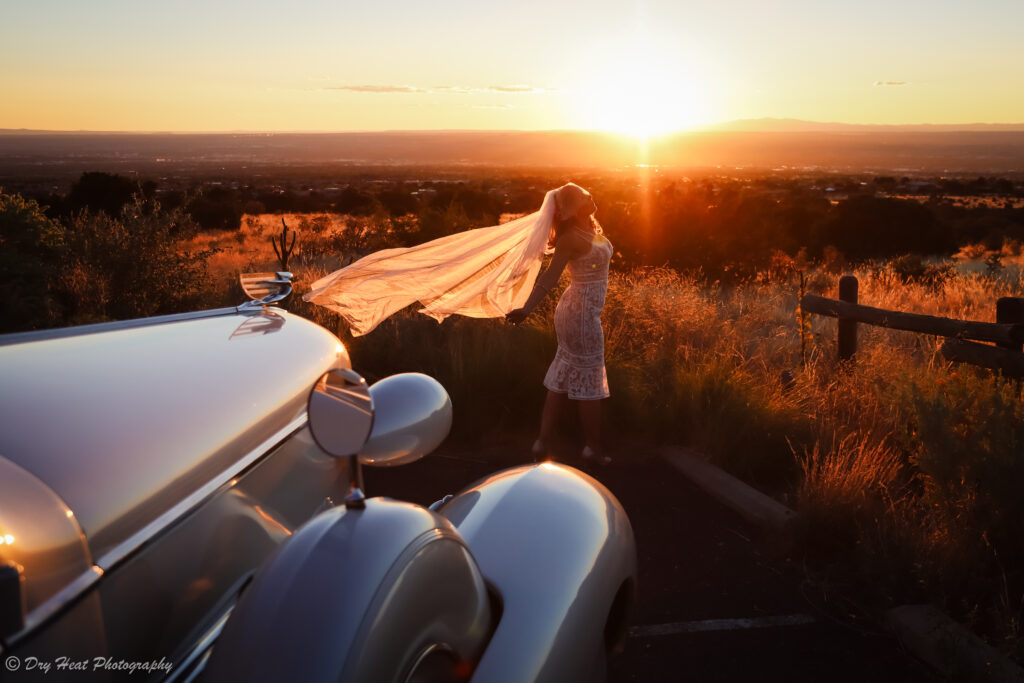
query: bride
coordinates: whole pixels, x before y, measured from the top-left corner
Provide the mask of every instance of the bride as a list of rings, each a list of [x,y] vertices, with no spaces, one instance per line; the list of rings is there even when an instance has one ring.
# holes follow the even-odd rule
[[[571,182],[547,193],[539,210],[509,223],[456,233],[414,247],[380,250],[315,282],[303,299],[327,307],[346,319],[354,336],[367,334],[391,314],[417,301],[423,306],[419,311],[440,321],[453,314],[475,317],[502,317],[515,324],[521,322],[557,283],[564,268],[569,268],[571,283],[558,302],[554,321],[559,347],[543,381],[547,391],[539,435],[532,449],[536,459],[548,455],[558,415],[569,400],[578,401],[585,443],[582,455],[585,461],[607,463],[599,450],[600,399],[609,395],[603,356],[603,336],[600,317],[607,287],[608,265],[613,249],[593,215],[597,208],[589,192]],[[554,254],[546,271],[538,278],[544,255]]]

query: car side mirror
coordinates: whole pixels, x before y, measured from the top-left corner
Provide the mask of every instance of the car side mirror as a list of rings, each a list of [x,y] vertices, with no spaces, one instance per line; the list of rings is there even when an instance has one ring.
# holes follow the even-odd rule
[[[441,384],[429,376],[418,373],[402,373],[385,378],[368,387],[374,408],[374,420],[371,434],[359,453],[359,461],[368,465],[389,467],[410,463],[430,453],[442,443],[450,431],[452,420],[452,405],[448,394]]]
[[[307,413],[310,431],[317,445],[330,456],[349,458],[350,490],[345,500],[346,508],[364,508],[364,500],[361,464],[377,466],[395,466],[412,462],[433,451],[446,437],[450,430],[452,415],[451,401],[445,389],[433,378],[419,373],[403,373],[386,378],[369,387],[361,376],[351,369],[337,369],[324,374],[313,386],[307,404]]]
[[[376,466],[395,466],[410,463],[432,452],[449,435],[452,419],[451,401],[444,387],[431,377],[418,373],[403,373],[388,377],[369,387],[359,374],[349,369],[338,369],[324,374],[313,387],[309,396],[307,410],[310,430],[317,444],[324,452],[336,457],[358,455],[361,463]]]
[[[307,411],[310,431],[316,443],[324,452],[336,457],[354,456],[361,450],[369,437],[374,420],[374,409],[373,400],[365,379],[351,369],[337,369],[326,373],[315,383],[308,398]]]

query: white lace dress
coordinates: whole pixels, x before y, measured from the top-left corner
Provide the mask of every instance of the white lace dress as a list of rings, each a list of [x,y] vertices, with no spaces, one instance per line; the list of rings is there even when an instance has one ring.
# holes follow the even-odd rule
[[[569,261],[570,284],[559,299],[554,316],[555,329],[558,342],[557,352],[544,378],[544,385],[547,389],[561,393],[567,393],[570,399],[589,400],[605,398],[610,396],[604,362],[604,340],[601,322],[601,314],[607,291],[609,264],[613,250],[612,244],[606,237],[586,232],[591,239],[591,247],[588,253]]]

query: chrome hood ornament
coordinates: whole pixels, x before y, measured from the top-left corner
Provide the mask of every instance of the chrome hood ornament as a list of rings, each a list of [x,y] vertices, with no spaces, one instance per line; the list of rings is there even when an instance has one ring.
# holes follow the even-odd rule
[[[292,291],[292,272],[278,271],[273,273],[246,273],[240,275],[240,281],[243,291],[253,300],[244,303],[237,307],[238,312],[247,311],[263,307],[281,300],[290,295]]]

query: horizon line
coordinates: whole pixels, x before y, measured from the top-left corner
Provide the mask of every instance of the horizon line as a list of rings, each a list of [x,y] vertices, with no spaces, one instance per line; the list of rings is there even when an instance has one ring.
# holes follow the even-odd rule
[[[631,138],[638,137],[660,138],[689,134],[723,132],[792,132],[831,132],[826,130],[811,130],[815,127],[832,127],[838,129],[913,129],[957,128],[962,130],[949,132],[982,132],[986,129],[997,128],[1010,133],[1014,128],[1024,133],[1024,122],[907,123],[854,123],[773,117],[745,118],[698,125],[644,136],[638,136],[620,131],[590,128],[554,128],[550,129],[532,128],[423,128],[353,129],[108,129],[94,129],[0,128],[0,134],[99,134],[122,135],[221,135],[368,134],[522,133],[589,133]],[[749,127],[759,124],[795,126],[784,130],[767,128],[763,130]],[[734,126],[743,127],[737,131]]]

